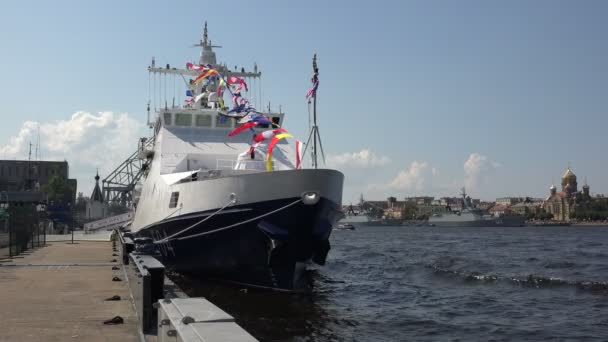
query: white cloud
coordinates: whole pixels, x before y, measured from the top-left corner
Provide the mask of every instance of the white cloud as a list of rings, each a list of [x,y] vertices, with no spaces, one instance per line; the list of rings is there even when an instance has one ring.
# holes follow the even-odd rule
[[[357,152],[338,154],[340,155],[329,155],[327,159],[327,163],[329,167],[338,168],[368,168],[380,166],[383,166],[391,162],[390,158],[378,155],[366,148]]]
[[[421,191],[425,189],[425,184],[429,181],[436,169],[434,168],[430,168],[428,162],[423,162],[413,161],[407,169],[400,171],[398,175],[388,184],[390,188],[409,191]]]
[[[487,156],[481,155],[477,153],[471,153],[467,160],[465,161],[464,166],[465,178],[464,182],[466,187],[470,189],[475,189],[477,185],[481,182],[487,183],[492,172],[501,166],[500,164],[494,161],[490,160]]]
[[[83,191],[87,196],[91,192],[94,181],[95,169],[99,168],[100,176],[104,177],[136,150],[138,137],[145,133],[144,125],[129,117],[126,113],[118,114],[110,112],[101,112],[96,114],[80,111],[73,114],[69,119],[46,123],[41,123],[30,121],[25,122],[17,135],[10,138],[8,144],[0,146],[0,156],[5,159],[28,159],[29,143],[37,142],[38,128],[40,133],[41,160],[67,160],[70,167],[70,177],[78,179],[78,191]]]
[[[367,186],[367,191],[370,195],[379,197],[391,195],[398,196],[406,195],[408,196],[420,194],[426,194],[434,191],[433,185],[434,181],[434,178],[438,173],[437,169],[430,166],[428,162],[420,161],[413,161],[406,169],[399,171],[397,175],[391,180],[385,183],[372,183]]]

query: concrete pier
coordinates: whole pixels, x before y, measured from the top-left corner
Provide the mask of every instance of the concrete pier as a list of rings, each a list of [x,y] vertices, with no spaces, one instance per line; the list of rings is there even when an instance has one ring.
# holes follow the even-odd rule
[[[112,243],[108,241],[104,242],[78,241],[74,244],[64,241],[58,241],[8,261],[0,261],[0,325],[3,329],[0,333],[0,341],[140,341],[139,325],[118,255],[113,257]],[[105,326],[102,322],[116,316],[121,316],[124,320],[123,324]],[[115,301],[104,300],[115,295],[121,296],[121,300]],[[112,277],[118,277],[123,281],[112,281]],[[120,270],[112,270],[112,266],[118,266]]]

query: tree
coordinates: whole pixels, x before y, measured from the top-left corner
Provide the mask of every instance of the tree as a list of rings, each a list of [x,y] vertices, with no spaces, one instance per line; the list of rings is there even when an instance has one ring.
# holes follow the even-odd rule
[[[49,178],[49,182],[42,188],[43,192],[47,194],[48,202],[71,203],[71,194],[72,190],[67,184],[65,179],[59,175],[58,168],[55,167],[53,170],[53,175]]]

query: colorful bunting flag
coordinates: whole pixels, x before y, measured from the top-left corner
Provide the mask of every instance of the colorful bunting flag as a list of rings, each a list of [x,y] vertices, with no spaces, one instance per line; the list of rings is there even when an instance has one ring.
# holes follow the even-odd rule
[[[205,65],[198,65],[191,63],[187,62],[186,65],[187,69],[192,70],[196,70],[205,71],[210,69],[213,67],[209,64]]]
[[[308,99],[313,96],[316,96],[316,93],[319,83],[318,77],[314,82],[313,85],[308,91],[306,95],[306,99]]]
[[[195,85],[202,80],[211,76],[219,76],[219,73],[214,69],[210,69],[202,73],[198,76],[192,81],[192,86],[196,86]]]
[[[298,140],[297,139],[295,144],[296,154],[296,169],[301,169],[301,150],[302,142]]]
[[[285,133],[276,134],[268,145],[267,154],[267,171],[272,171],[273,169],[272,158],[272,154],[274,147],[278,142],[279,140],[290,137],[293,138],[293,137],[290,133],[284,132]]]
[[[245,90],[248,91],[248,87],[246,81],[241,77],[233,76],[231,76],[227,78],[227,81],[229,85],[233,85],[236,84],[244,86]]]

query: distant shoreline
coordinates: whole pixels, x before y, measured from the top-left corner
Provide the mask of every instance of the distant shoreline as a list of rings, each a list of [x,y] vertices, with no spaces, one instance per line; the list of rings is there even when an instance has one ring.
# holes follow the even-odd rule
[[[570,225],[575,226],[608,226],[608,222],[604,222],[600,221],[601,222],[581,222],[573,223]]]
[[[582,222],[578,222],[556,221],[527,221],[526,224],[527,226],[544,227],[568,226],[585,227],[608,227],[608,222],[604,221]]]

